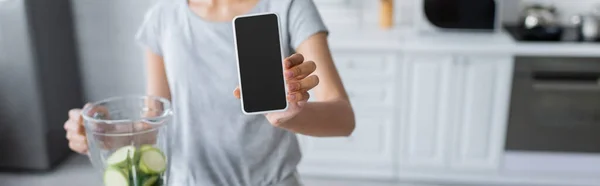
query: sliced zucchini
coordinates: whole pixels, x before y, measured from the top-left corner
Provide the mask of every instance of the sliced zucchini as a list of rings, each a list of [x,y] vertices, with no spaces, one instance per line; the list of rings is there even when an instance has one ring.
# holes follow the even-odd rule
[[[165,156],[161,150],[157,148],[151,147],[140,151],[139,169],[144,173],[149,174],[159,174],[163,173],[166,169],[167,164]]]
[[[125,171],[120,168],[116,167],[109,167],[105,170],[104,177],[104,182],[105,186],[130,186],[130,183],[129,174]]]
[[[107,160],[107,164],[108,166],[127,167],[130,161],[136,157],[136,148],[133,146],[124,146],[126,147],[122,147],[116,151],[112,154],[110,156]]]
[[[142,151],[149,150],[154,148],[156,148],[152,145],[145,144],[147,145],[142,145],[139,149],[140,153]]]
[[[141,186],[152,186],[156,183],[157,183],[159,177],[157,176],[152,176],[150,177],[149,177],[142,182]]]

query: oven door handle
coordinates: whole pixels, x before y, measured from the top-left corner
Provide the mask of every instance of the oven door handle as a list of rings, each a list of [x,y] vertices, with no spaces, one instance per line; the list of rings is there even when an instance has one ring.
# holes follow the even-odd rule
[[[536,90],[562,90],[566,91],[570,90],[589,91],[600,91],[600,78],[599,80],[595,82],[591,81],[534,81],[533,85],[531,86]]]

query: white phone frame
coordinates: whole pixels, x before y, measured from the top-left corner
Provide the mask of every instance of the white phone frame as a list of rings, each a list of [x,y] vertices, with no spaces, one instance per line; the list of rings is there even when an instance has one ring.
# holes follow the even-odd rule
[[[246,115],[253,115],[270,113],[286,111],[289,107],[289,103],[287,100],[288,89],[287,88],[287,82],[284,74],[285,70],[283,63],[284,58],[283,49],[282,35],[280,19],[277,13],[271,12],[267,12],[263,13],[259,13],[242,15],[234,17],[232,21],[233,35],[235,51],[236,59],[236,63],[238,71],[238,79],[240,90],[240,94],[241,108],[242,112]],[[236,25],[235,23],[238,18],[242,18],[258,16],[262,16],[265,15],[274,15],[277,19],[280,47],[281,62],[282,74],[284,85],[284,96],[286,99],[286,104],[285,108],[276,110],[271,110],[255,112],[246,112],[244,108],[244,102],[243,89],[241,79],[241,74],[240,63],[239,59],[237,42]]]

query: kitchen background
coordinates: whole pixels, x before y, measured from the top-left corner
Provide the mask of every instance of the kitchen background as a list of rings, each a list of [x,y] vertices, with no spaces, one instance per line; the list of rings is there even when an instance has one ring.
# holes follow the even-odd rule
[[[331,48],[357,113],[358,128],[351,138],[343,139],[322,139],[300,136],[305,158],[299,169],[309,185],[414,185],[427,184],[446,185],[600,185],[600,137],[600,89],[600,44],[574,39],[562,42],[533,42],[520,40],[518,35],[500,27],[492,33],[468,30],[443,31],[433,28],[423,15],[422,0],[394,0],[393,29],[380,29],[380,1],[352,0],[314,0],[331,31]],[[59,138],[38,136],[60,132],[66,109],[82,103],[72,99],[97,100],[112,96],[144,93],[143,51],[132,39],[148,7],[159,0],[56,0],[57,4],[72,9],[74,45],[40,43],[27,46],[23,31],[28,29],[23,17],[25,13],[16,9],[34,5],[51,5],[45,0],[0,0],[0,112],[0,164],[0,186],[27,185],[66,185],[63,180],[79,176],[69,185],[81,185],[96,177],[85,157],[74,156],[53,171],[30,173],[1,160],[14,158],[7,149],[16,143],[43,148]],[[588,13],[600,5],[600,0],[498,0],[497,14],[502,25],[518,25],[523,21],[520,16],[525,7],[535,3],[552,4],[557,8],[559,24],[571,25],[572,15]],[[60,59],[64,57],[40,53],[28,57],[25,51],[58,50],[75,46],[77,52],[72,59],[56,63],[68,68],[58,68],[35,75],[32,69],[49,66],[44,57]],[[48,153],[48,160],[36,162],[34,158],[12,162],[28,161],[32,167],[46,167],[52,160],[59,161],[62,154]],[[53,29],[52,25],[44,24],[44,13],[39,13],[41,28]],[[43,106],[54,102],[61,101],[63,108]],[[69,81],[62,89],[46,86]],[[53,31],[66,39],[71,32]],[[34,139],[26,143],[23,136]],[[32,61],[26,64],[14,61]],[[16,86],[22,89],[10,91]]]
[[[76,30],[81,59],[81,68],[84,75],[83,82],[86,97],[91,100],[96,100],[111,95],[121,95],[127,93],[142,93],[144,89],[144,72],[139,70],[139,66],[143,64],[141,49],[131,42],[131,38],[140,23],[147,8],[157,0],[144,1],[140,0],[110,1],[80,0],[73,2],[73,6]],[[343,0],[315,0],[319,7],[323,17],[333,31],[337,25],[344,28],[349,27],[355,27],[359,29],[366,29],[377,28],[379,17],[379,1]],[[500,0],[500,14],[505,22],[512,23],[517,23],[520,10],[519,5],[537,2],[551,3],[558,7],[563,15],[560,20],[567,21],[570,15],[574,15],[586,12],[600,2],[599,0],[577,0],[573,1],[557,0]],[[414,25],[414,15],[420,10],[417,6],[418,0],[395,0],[395,21],[397,27],[410,27]],[[114,75],[106,75],[108,71],[116,71]]]

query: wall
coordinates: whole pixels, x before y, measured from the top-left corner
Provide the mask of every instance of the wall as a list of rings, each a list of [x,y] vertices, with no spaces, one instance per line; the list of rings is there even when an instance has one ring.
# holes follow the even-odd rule
[[[145,87],[145,73],[143,59],[143,49],[136,44],[134,38],[136,32],[143,19],[144,14],[149,6],[157,0],[72,0],[80,55],[80,65],[82,76],[85,96],[87,100],[92,101],[103,99],[112,96],[135,94],[143,94]]]

